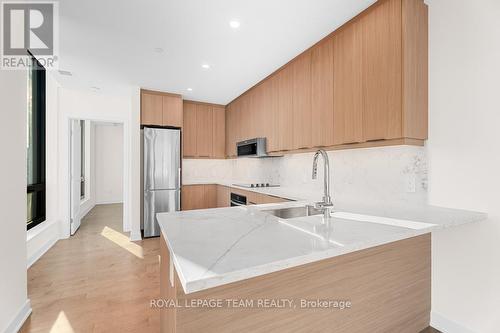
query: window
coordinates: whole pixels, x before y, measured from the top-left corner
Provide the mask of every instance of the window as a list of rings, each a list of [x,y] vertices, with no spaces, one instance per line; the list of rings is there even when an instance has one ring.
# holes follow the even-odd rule
[[[31,63],[28,75],[28,94],[27,123],[27,230],[44,221],[46,217],[45,165],[45,74],[45,69],[30,52],[31,59]]]
[[[85,151],[86,147],[85,142],[86,137],[85,136],[85,120],[80,120],[81,140],[81,192],[80,190],[81,198],[82,201],[85,197],[85,170],[86,166],[85,155]]]

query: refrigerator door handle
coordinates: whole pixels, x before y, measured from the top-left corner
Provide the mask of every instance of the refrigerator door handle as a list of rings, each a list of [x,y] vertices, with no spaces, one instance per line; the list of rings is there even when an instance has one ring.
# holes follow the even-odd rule
[[[181,168],[178,168],[178,179],[177,177],[178,183],[177,188],[180,189],[181,189]]]
[[[176,209],[177,207],[177,211],[181,211],[181,190],[178,190],[178,194],[177,194],[178,196],[177,205]]]

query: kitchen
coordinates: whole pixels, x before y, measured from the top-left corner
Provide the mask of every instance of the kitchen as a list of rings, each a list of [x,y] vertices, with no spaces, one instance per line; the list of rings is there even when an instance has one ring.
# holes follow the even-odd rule
[[[422,1],[379,1],[284,65],[225,106],[185,100],[181,96],[147,90],[141,91],[141,125],[149,131],[148,125],[180,127],[182,138],[182,160],[173,169],[171,179],[177,173],[177,194],[170,209],[152,208],[158,224],[156,235],[161,234],[160,249],[161,254],[160,281],[162,298],[184,302],[237,299],[258,302],[263,298],[305,300],[309,297],[333,299],[340,294],[348,297],[353,306],[348,320],[341,312],[334,314],[315,311],[306,315],[292,307],[279,313],[258,307],[249,309],[174,306],[162,309],[161,331],[166,332],[298,330],[323,331],[336,326],[338,331],[367,330],[417,332],[429,328],[431,309],[431,231],[485,220],[487,214],[429,206],[425,202],[427,180],[424,146],[428,137],[427,79],[428,66],[427,51],[428,8]],[[165,170],[164,163],[145,169]],[[303,183],[284,186],[298,177]],[[380,176],[385,173],[388,177],[381,188]],[[330,187],[341,189],[334,198]],[[384,305],[384,311],[374,304],[376,300]],[[385,280],[386,290],[379,287],[381,279]],[[385,274],[381,274],[378,265],[385,266]],[[165,157],[154,157],[160,163]]]
[[[5,168],[5,183],[23,190],[2,195],[2,218],[13,231],[1,258],[12,268],[3,272],[2,307],[1,332],[84,332],[90,331],[173,332],[452,332],[495,332],[500,324],[494,315],[498,305],[496,251],[498,241],[496,155],[491,154],[497,117],[494,94],[497,47],[486,41],[496,40],[498,4],[487,0],[482,4],[441,0],[378,0],[291,2],[285,7],[277,3],[204,3],[169,1],[144,6],[123,1],[119,18],[106,7],[94,15],[93,0],[87,3],[67,2],[60,5],[61,61],[58,71],[47,68],[46,115],[38,142],[45,142],[44,164],[43,208],[38,225],[20,228],[13,222],[26,219],[12,208],[25,205],[24,163],[14,146],[1,146],[13,159]],[[123,158],[106,169],[123,191],[119,209],[100,211],[88,206],[80,228],[73,228],[72,196],[82,181],[73,180],[70,143],[72,119],[121,125],[119,144],[107,142],[108,158],[119,149]],[[2,103],[22,114],[25,87],[22,72],[1,70],[3,84],[17,94],[2,94]],[[4,128],[9,141],[23,143],[27,120],[12,115],[12,129]],[[110,60],[118,53],[120,62]],[[68,43],[69,37],[82,43]]]

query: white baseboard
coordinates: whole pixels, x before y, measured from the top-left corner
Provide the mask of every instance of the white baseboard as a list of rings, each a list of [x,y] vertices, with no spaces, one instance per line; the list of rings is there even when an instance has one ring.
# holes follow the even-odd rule
[[[95,207],[95,203],[91,203],[93,204],[86,205],[83,207],[87,206],[87,207],[80,211],[80,219],[83,219],[90,211],[91,210]]]
[[[29,268],[39,259],[60,239],[56,237],[47,242],[27,260],[27,268]]]
[[[430,323],[432,327],[445,333],[476,333],[476,332],[460,324],[445,317],[440,314],[435,312],[431,312],[431,319]]]
[[[10,323],[7,327],[4,333],[15,333],[19,331],[24,323],[31,313],[32,311],[31,304],[29,299],[28,298],[24,304]]]
[[[135,233],[136,232],[131,232],[130,235],[130,241],[138,241],[142,240],[142,237],[141,232]]]
[[[96,205],[115,204],[123,204],[123,200],[121,200],[115,201],[111,200],[109,201],[100,201],[96,202]]]

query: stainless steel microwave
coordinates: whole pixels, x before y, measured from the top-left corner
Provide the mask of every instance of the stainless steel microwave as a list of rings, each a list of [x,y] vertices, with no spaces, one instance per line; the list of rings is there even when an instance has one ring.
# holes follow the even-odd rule
[[[266,138],[256,138],[238,142],[236,145],[237,157],[263,157],[267,156],[266,143]]]

